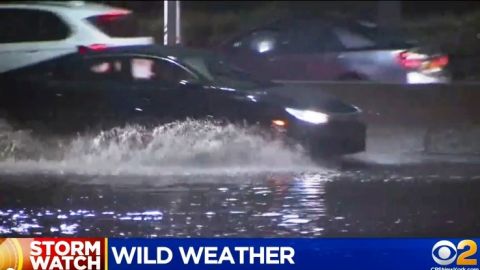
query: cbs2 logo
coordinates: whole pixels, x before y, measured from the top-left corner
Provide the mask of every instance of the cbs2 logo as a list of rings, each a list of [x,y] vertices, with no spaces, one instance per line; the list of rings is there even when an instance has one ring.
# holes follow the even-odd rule
[[[472,240],[463,240],[459,242],[457,246],[456,246],[451,242],[447,240],[441,240],[434,245],[432,249],[432,257],[434,261],[438,264],[443,266],[452,264],[456,260],[456,265],[477,265],[477,259],[471,257],[475,255],[477,251],[477,244]],[[464,252],[459,253],[456,251],[460,251],[461,250]]]

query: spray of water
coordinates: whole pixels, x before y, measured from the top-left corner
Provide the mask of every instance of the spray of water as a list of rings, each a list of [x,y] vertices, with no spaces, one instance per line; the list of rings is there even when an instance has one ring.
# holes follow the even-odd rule
[[[164,125],[151,129],[138,126],[129,126],[91,134],[78,135],[73,137],[51,137],[43,138],[35,136],[24,130],[15,131],[6,123],[0,124],[0,171],[4,173],[45,173],[95,175],[133,175],[224,174],[244,172],[285,171],[305,170],[313,166],[300,146],[286,146],[283,141],[266,137],[250,128],[240,127],[232,125],[220,125],[207,120],[201,121],[188,120]]]

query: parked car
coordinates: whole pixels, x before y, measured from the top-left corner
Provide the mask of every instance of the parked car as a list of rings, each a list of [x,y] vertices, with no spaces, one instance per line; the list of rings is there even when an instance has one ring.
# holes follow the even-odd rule
[[[294,86],[289,86],[256,79],[248,73],[234,67],[221,57],[211,52],[181,48],[153,46],[129,46],[121,48],[116,48],[72,54],[25,68],[5,73],[1,75],[0,106],[7,114],[9,121],[23,127],[29,127],[30,123],[43,123],[60,132],[80,131],[100,125],[105,129],[130,123],[135,124],[164,123],[188,118],[195,119],[210,119],[251,125],[283,137],[288,141],[293,140],[302,143],[314,153],[331,154],[343,154],[364,151],[366,126],[360,119],[360,109],[320,91]]]
[[[22,67],[87,48],[96,49],[113,46],[137,45],[153,43],[153,38],[143,36],[135,15],[128,10],[92,3],[85,3],[81,1],[72,1],[64,2],[60,1],[30,2],[0,3],[0,73]]]
[[[218,50],[224,54],[234,63],[241,67],[262,75],[270,79],[282,81],[316,81],[359,80],[389,83],[442,83],[447,82],[451,79],[447,69],[448,56],[434,49],[427,48],[397,32],[382,30],[372,23],[360,21],[348,21],[331,17],[280,20],[237,35],[225,41],[218,46]]]

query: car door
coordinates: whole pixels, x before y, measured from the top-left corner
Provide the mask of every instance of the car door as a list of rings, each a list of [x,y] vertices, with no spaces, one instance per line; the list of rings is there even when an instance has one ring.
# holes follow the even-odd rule
[[[1,109],[5,111],[9,120],[15,123],[24,124],[28,125],[40,121],[49,121],[53,114],[54,102],[55,100],[47,86],[48,82],[46,70],[40,69],[42,70],[30,70],[27,72],[22,71],[24,70],[14,72],[7,75],[3,74],[1,93]]]
[[[108,56],[80,57],[71,61],[63,63],[63,65],[57,68],[57,72],[56,76],[48,81],[48,87],[50,95],[54,97],[54,118],[60,125],[77,129],[92,128],[109,128],[121,124],[124,117],[124,111],[128,110],[128,103],[131,97],[129,96],[128,75],[125,73],[127,69],[124,60],[119,57],[106,55]]]
[[[276,28],[265,28],[253,31],[229,44],[226,50],[227,56],[231,62],[248,72],[265,79],[279,79],[284,80],[298,77],[301,73],[295,63],[289,63],[285,66],[278,65],[276,64],[282,54],[283,45],[288,43],[285,33]]]
[[[37,63],[42,61],[73,52],[77,49],[70,39],[70,29],[66,23],[53,13],[47,11],[25,8],[6,8],[4,7],[0,9],[0,72],[11,70]]]
[[[139,122],[143,124],[146,121],[151,121],[155,123],[166,122],[177,120],[182,120],[188,117],[195,118],[207,112],[207,101],[202,91],[200,86],[192,83],[198,80],[197,76],[185,67],[171,59],[159,57],[131,56],[127,58],[131,83],[129,87],[131,99],[129,103],[131,113],[127,115],[130,122]]]
[[[274,64],[277,65],[284,65],[290,63],[296,63],[296,67],[300,72],[299,76],[291,79],[296,80],[312,81],[325,80],[336,80],[340,75],[345,73],[345,68],[342,62],[344,47],[333,32],[331,27],[327,24],[323,24],[320,20],[315,23],[301,23],[290,28],[288,32],[288,38],[289,42],[285,47],[282,53]]]
[[[278,29],[274,28],[267,28],[254,31],[231,44],[231,48],[228,52],[230,59],[243,68],[249,71],[269,79],[281,81],[301,81],[328,80],[336,78],[337,74],[340,74],[343,67],[340,62],[342,46],[335,35],[325,26],[318,24],[291,24]]]

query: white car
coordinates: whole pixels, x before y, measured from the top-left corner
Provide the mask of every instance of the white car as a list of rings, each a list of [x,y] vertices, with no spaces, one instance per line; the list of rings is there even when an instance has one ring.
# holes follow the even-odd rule
[[[19,68],[70,53],[83,50],[100,50],[104,48],[118,46],[154,44],[154,38],[142,35],[138,26],[138,21],[132,12],[128,10],[94,3],[85,3],[81,1],[59,2],[24,2],[0,4],[0,73]]]

